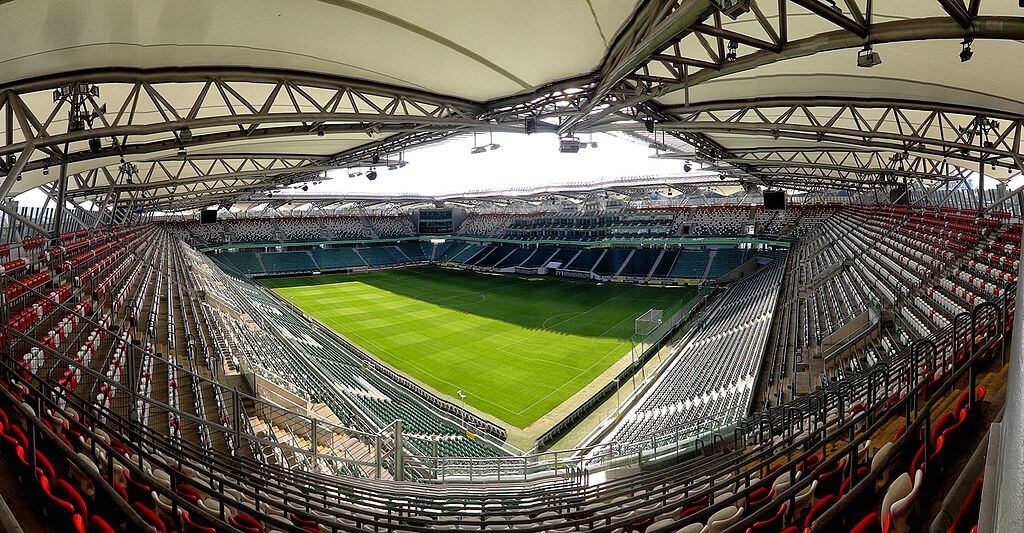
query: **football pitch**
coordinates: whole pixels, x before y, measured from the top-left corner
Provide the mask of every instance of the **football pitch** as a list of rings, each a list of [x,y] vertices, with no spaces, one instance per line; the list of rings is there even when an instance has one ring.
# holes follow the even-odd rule
[[[453,398],[461,388],[469,405],[523,429],[579,391],[630,351],[635,319],[649,309],[669,309],[692,298],[696,290],[581,281],[559,278],[485,274],[432,267],[419,267],[369,273],[329,275],[264,280],[266,285],[314,318],[399,370]]]

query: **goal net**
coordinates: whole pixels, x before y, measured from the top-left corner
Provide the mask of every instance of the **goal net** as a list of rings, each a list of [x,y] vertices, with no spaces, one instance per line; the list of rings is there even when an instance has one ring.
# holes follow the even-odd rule
[[[662,324],[662,310],[650,309],[635,320],[635,334],[640,337],[645,337],[650,334]]]

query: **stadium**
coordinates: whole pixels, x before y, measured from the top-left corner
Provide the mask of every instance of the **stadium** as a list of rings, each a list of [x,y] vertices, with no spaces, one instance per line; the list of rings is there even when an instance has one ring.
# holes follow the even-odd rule
[[[93,0],[0,0],[0,369],[0,530],[15,532],[399,532],[480,531],[688,533],[913,532],[1019,532],[1024,515],[1024,317],[1017,316],[1024,202],[1024,4],[1003,0],[288,0]]]

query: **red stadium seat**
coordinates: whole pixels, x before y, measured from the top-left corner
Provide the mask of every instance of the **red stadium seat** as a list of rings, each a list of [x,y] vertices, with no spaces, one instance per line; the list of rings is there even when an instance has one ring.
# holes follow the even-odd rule
[[[845,495],[854,485],[866,476],[871,470],[865,466],[861,466],[857,468],[854,477],[846,477],[840,487],[839,492],[840,497]]]
[[[302,530],[318,533],[320,530],[318,524],[308,518],[300,516],[292,512],[290,516],[293,524]]]
[[[881,522],[877,513],[871,513],[859,521],[850,531],[850,533],[882,533],[883,530]]]
[[[183,510],[179,513],[185,526],[183,531],[187,533],[195,532],[200,533],[218,533],[215,528],[205,525],[199,523],[191,517],[188,511]]]
[[[930,438],[930,442],[932,446],[935,446],[938,439],[942,434],[946,428],[952,425],[956,422],[956,418],[953,413],[944,413],[932,426],[932,432]]]
[[[833,494],[829,494],[814,504],[805,518],[804,523],[804,529],[810,529],[816,520],[837,502],[838,498]]]
[[[785,525],[787,512],[789,507],[787,502],[783,502],[778,508],[774,516],[770,518],[755,523],[747,529],[747,533],[779,533]]]
[[[774,497],[775,491],[766,487],[759,487],[759,488],[751,492],[750,497],[749,495],[745,506],[749,512],[759,508]]]
[[[815,491],[815,497],[820,499],[828,495],[837,493],[842,483],[844,469],[846,462],[846,458],[839,460],[834,468],[823,473],[818,476],[818,484]]]
[[[954,411],[958,412],[966,406],[968,402],[968,396],[967,398],[968,391],[965,389],[960,395],[956,401]],[[984,385],[978,385],[976,388],[976,394],[975,399],[977,403],[985,399],[987,391]]]
[[[133,508],[145,522],[151,526],[159,533],[167,533],[167,529],[164,523],[154,511],[137,501],[133,506]]]
[[[818,454],[815,454],[810,456],[805,460],[801,466],[801,470],[811,470],[817,466],[822,460],[822,456]]]
[[[264,530],[262,524],[254,518],[244,513],[238,513],[229,517],[229,523],[246,533],[263,533]]]
[[[975,481],[965,501],[958,512],[952,524],[948,529],[948,533],[967,533],[974,530],[979,518],[980,501],[984,480],[984,474]]]
[[[86,529],[87,510],[84,502],[78,493],[65,481],[59,478],[55,483],[43,475],[37,479],[44,494],[68,519],[74,531],[78,533],[85,533]]]
[[[115,533],[115,529],[108,524],[104,519],[94,513],[90,518],[88,532],[91,533]]]
[[[697,513],[701,511],[707,507],[705,505],[697,504],[683,510],[679,513],[678,518],[682,519]]]
[[[926,444],[921,444],[912,459],[908,471],[911,476],[918,470],[922,470],[926,462],[925,452]]]

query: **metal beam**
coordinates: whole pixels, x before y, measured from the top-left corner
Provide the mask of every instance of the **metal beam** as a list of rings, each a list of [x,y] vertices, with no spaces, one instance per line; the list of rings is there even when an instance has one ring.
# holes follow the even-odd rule
[[[23,224],[37,232],[40,236],[48,237],[51,233],[46,229],[9,207],[4,203],[0,203],[0,210]]]
[[[966,29],[970,27],[972,22],[973,16],[968,12],[968,8],[963,4],[962,0],[938,0],[938,1],[945,11],[962,27]]]
[[[861,37],[845,29],[822,33],[786,43],[778,50],[757,50],[714,68],[707,68],[688,73],[685,79],[658,77],[636,72],[627,77],[648,88],[639,94],[619,101],[605,101],[606,107],[599,112],[591,113],[586,117],[577,121],[581,124],[590,124],[625,108],[632,107],[673,92],[686,89],[717,78],[742,72],[778,62],[801,58],[824,52],[859,48],[867,44],[882,44],[925,40],[962,39],[966,34],[965,29],[949,17],[927,17],[919,19],[900,20],[870,24],[868,36]],[[971,36],[978,39],[1007,40],[1024,40],[1024,17],[1000,16],[978,16],[973,21]]]
[[[1024,185],[1021,185],[1001,196],[985,207],[983,213],[988,213],[994,210],[1015,196],[1024,191]]]
[[[647,29],[641,41],[625,50],[628,45],[622,45],[622,50],[616,49],[610,50],[601,69],[596,86],[581,109],[582,115],[571,117],[562,123],[559,129],[560,134],[572,131],[574,126],[582,116],[588,113],[606,97],[612,89],[653,55],[693,24],[710,15],[715,10],[710,0],[690,0],[679,3],[671,2],[676,8],[660,20],[653,16],[652,20],[642,27],[632,26],[639,30]],[[657,2],[647,2],[648,9],[656,9],[662,5]]]

